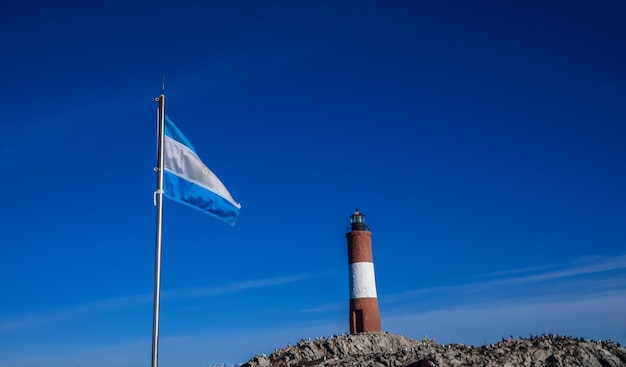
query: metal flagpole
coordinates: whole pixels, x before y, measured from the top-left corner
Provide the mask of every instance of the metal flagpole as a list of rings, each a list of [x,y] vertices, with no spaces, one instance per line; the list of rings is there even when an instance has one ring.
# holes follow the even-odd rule
[[[165,120],[165,105],[164,84],[163,82],[162,94],[155,100],[159,103],[158,112],[157,149],[157,167],[154,168],[157,173],[157,187],[155,192],[156,218],[156,239],[155,262],[154,285],[153,318],[152,341],[152,358],[151,367],[158,367],[159,320],[160,302],[160,282],[161,260],[162,234],[162,227],[163,211],[162,207],[164,190],[163,189],[163,181],[164,159],[163,155]]]

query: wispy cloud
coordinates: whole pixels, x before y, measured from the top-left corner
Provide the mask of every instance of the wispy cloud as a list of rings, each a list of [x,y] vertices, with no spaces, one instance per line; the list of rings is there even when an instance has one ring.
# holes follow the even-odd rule
[[[613,339],[621,343],[626,342],[626,320],[623,307],[626,302],[626,290],[616,290],[610,292],[600,293],[590,297],[573,298],[564,300],[556,300],[549,297],[535,297],[514,302],[489,302],[467,305],[467,304],[418,312],[404,312],[383,316],[385,330],[414,338],[421,338],[426,335],[442,343],[462,343],[478,345],[488,342],[494,342],[504,337],[526,337],[530,334],[536,335],[546,333],[585,337],[598,340]]]
[[[467,301],[467,296],[501,297],[513,294],[517,291],[527,296],[537,296],[543,293],[548,292],[554,295],[575,294],[585,294],[623,288],[626,284],[626,255],[612,257],[600,256],[588,257],[565,263],[539,268],[530,268],[518,269],[507,272],[483,274],[463,282],[435,287],[421,288],[395,294],[385,295],[381,299],[386,303],[403,303],[417,298],[424,299],[435,297],[458,299],[462,304]]]
[[[596,272],[607,271],[626,267],[626,255],[611,256],[591,255],[578,258],[565,263],[558,263],[548,264],[541,266],[532,266],[514,269],[498,272],[492,272],[479,275],[475,278],[481,279],[506,278],[519,278],[529,274],[546,274],[563,272],[564,271],[586,273],[591,269]]]
[[[626,341],[626,325],[623,308],[626,300],[626,256],[587,258],[541,268],[516,269],[506,273],[485,274],[467,283],[415,290],[393,295],[380,295],[384,331],[417,339],[427,336],[441,343],[462,343],[478,345],[496,341],[503,337],[548,333],[563,334],[599,339],[614,339],[622,343]],[[310,324],[292,320],[277,329],[275,324],[266,330],[257,329],[251,333],[230,333],[187,335],[162,339],[161,358],[165,365],[181,364],[180,356],[185,356],[188,365],[206,361],[223,362],[243,361],[257,353],[268,352],[304,337],[345,332],[347,325],[340,323]],[[25,367],[43,363],[52,366],[60,366],[71,360],[78,364],[84,361],[103,361],[102,366],[134,361],[138,365],[144,362],[149,349],[149,339],[124,345],[71,352],[34,359],[30,358],[9,361],[12,367]],[[297,274],[271,278],[242,281],[214,287],[188,288],[163,292],[165,298],[181,298],[206,297],[301,282],[331,273]],[[152,302],[150,294],[104,300],[49,314],[30,320],[25,316],[23,320],[0,325],[0,331],[6,331],[33,326],[45,322],[62,322],[78,311],[80,317],[87,317],[91,313],[130,307],[136,304]],[[549,283],[553,286],[547,292],[525,293],[523,298],[509,298],[504,291],[512,287],[521,287],[525,290],[540,288]],[[300,311],[301,313],[330,312],[346,305],[330,303]],[[432,300],[440,296],[453,300],[445,305]],[[487,298],[470,298],[471,294],[489,295]],[[552,291],[556,288],[566,289],[557,296]],[[590,289],[586,294],[578,293],[580,287]],[[391,307],[395,303],[404,307]],[[421,308],[414,307],[419,303]]]
[[[58,323],[81,319],[96,314],[114,310],[124,309],[151,302],[154,296],[150,293],[111,298],[75,306],[60,310],[35,314],[22,315],[11,320],[0,323],[0,333],[6,333],[40,325]],[[221,294],[241,292],[249,290],[277,286],[304,281],[329,275],[331,272],[322,272],[318,273],[306,273],[270,278],[249,280],[212,287],[202,287],[186,288],[175,290],[166,290],[162,292],[162,298],[170,299],[207,297]]]
[[[159,365],[166,366],[194,366],[226,364],[234,364],[247,361],[254,356],[263,353],[269,354],[276,348],[283,348],[289,343],[294,343],[303,337],[325,335],[342,329],[342,325],[325,324],[298,328],[258,330],[253,333],[226,332],[222,331],[212,333],[190,334],[161,338],[159,350]],[[59,351],[46,354],[13,358],[0,357],[0,364],[4,367],[28,367],[44,365],[48,367],[82,366],[87,365],[91,367],[126,366],[145,366],[150,364],[150,338],[130,342],[92,348],[83,348],[71,351]]]
[[[345,307],[345,302],[343,303],[335,303],[322,305],[315,307],[299,310],[295,313],[308,313],[323,312],[331,310],[335,310],[340,309]]]
[[[137,295],[101,300],[60,310],[45,313],[22,315],[17,318],[0,324],[0,333],[5,333],[44,324],[50,324],[79,319],[95,313],[118,309],[122,309],[130,307],[150,301],[152,298],[152,294]]]
[[[0,365],[8,367],[26,367],[39,366],[58,367],[71,365],[76,366],[83,366],[87,365],[91,367],[102,366],[146,366],[146,360],[150,355],[150,340],[146,339],[141,341],[136,341],[124,344],[110,345],[110,346],[78,350],[70,352],[61,352],[49,354],[25,356],[13,359],[8,359],[0,360]]]
[[[550,271],[517,277],[505,278],[491,281],[491,283],[498,284],[523,284],[541,282],[545,281],[598,273],[622,269],[626,269],[626,255],[615,257],[590,257],[578,260],[571,264],[566,264],[560,270]]]
[[[163,297],[174,298],[190,298],[210,296],[228,293],[232,293],[255,289],[288,284],[331,275],[331,272],[321,272],[316,274],[307,273],[291,275],[280,277],[242,281],[214,287],[200,287],[186,288],[175,290],[171,290],[162,292]]]

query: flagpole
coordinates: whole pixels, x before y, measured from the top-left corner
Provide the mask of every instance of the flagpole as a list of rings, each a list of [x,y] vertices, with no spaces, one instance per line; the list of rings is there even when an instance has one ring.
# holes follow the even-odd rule
[[[165,119],[165,103],[164,86],[161,95],[156,100],[159,104],[158,108],[157,151],[157,167],[154,168],[157,173],[157,187],[155,192],[156,218],[156,238],[155,261],[154,284],[153,317],[152,340],[152,358],[151,367],[158,367],[159,322],[160,306],[160,283],[161,261],[162,231],[163,207],[162,209],[164,189],[163,184],[164,159],[163,155]]]

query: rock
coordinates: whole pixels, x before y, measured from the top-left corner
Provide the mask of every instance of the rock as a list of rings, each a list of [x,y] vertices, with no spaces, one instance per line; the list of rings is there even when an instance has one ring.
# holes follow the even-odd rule
[[[553,335],[532,336],[526,339],[512,338],[494,344],[477,347],[461,344],[441,345],[432,340],[425,338],[420,341],[388,333],[359,333],[297,342],[295,346],[290,345],[267,356],[253,357],[244,367],[302,367],[325,366],[382,367],[434,367],[473,366],[490,367],[495,366],[518,367],[626,367],[626,349],[612,341],[599,342]]]
[[[428,360],[424,359],[421,360],[413,363],[408,366],[409,367],[432,367],[432,365]]]

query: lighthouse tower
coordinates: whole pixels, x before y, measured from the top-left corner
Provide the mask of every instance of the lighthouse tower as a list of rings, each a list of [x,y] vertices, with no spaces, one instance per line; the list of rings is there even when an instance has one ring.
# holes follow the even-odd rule
[[[382,331],[381,326],[380,314],[378,305],[375,280],[371,238],[372,234],[364,220],[365,216],[356,209],[354,213],[350,216],[350,231],[346,234],[348,247],[349,278],[350,296],[350,333],[353,334],[363,332],[378,332]]]

